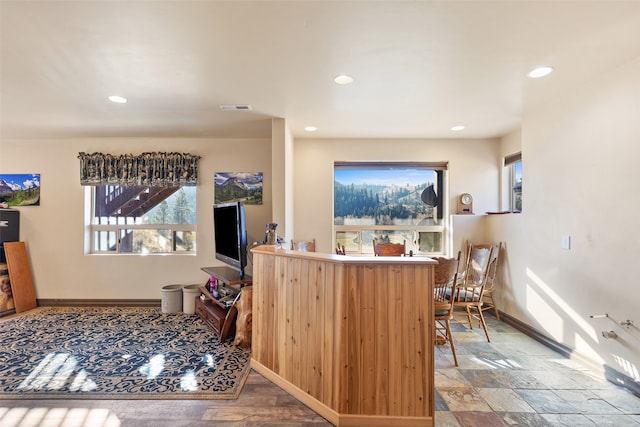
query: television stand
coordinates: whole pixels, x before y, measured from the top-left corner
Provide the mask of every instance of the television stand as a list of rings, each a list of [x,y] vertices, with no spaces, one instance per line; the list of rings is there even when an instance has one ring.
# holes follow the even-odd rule
[[[252,282],[252,277],[246,274],[242,279],[239,270],[224,266],[219,267],[203,267],[200,269],[211,276],[215,277],[218,282],[222,282],[226,285],[231,286],[239,285],[242,287],[246,285],[250,285]]]
[[[216,298],[210,293],[210,278],[204,285],[199,288],[202,297],[196,298],[196,313],[205,323],[211,329],[217,334],[222,342],[235,334],[235,322],[237,315],[237,310],[235,306],[235,296],[239,293],[241,288],[252,284],[252,277],[246,275],[242,280],[238,271],[228,267],[204,267],[200,269],[216,279],[218,287],[228,289],[228,295]]]

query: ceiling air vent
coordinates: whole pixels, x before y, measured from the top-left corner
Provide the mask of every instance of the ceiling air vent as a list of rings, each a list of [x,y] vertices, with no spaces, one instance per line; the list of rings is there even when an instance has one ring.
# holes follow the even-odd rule
[[[249,105],[219,105],[220,109],[224,111],[241,110],[252,110],[252,107]]]

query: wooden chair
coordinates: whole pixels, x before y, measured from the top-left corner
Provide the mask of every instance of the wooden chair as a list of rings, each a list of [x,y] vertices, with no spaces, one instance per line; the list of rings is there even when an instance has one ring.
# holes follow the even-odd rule
[[[497,243],[499,244],[493,246],[493,249],[488,272],[488,275],[483,294],[483,304],[481,308],[482,311],[493,309],[497,319],[500,320],[499,312],[494,298],[494,294],[496,290],[496,279],[500,255],[502,248],[502,242]]]
[[[310,241],[296,241],[292,240],[291,243],[291,250],[294,250],[306,252],[315,252],[315,238]]]
[[[406,256],[406,240],[403,241],[403,243],[395,243],[379,242],[375,239],[373,240],[374,256]]]
[[[483,328],[488,342],[490,342],[488,331],[482,311],[484,289],[487,281],[489,268],[491,264],[493,246],[489,245],[479,245],[469,244],[465,267],[461,277],[458,281],[450,296],[455,308],[464,308],[468,322],[459,322],[467,324],[473,330],[473,318],[476,317]],[[471,312],[475,309],[475,313]]]
[[[448,258],[440,257],[435,259],[439,262],[434,268],[434,325],[435,331],[434,338],[436,344],[449,342],[455,365],[458,366],[458,362],[451,330],[450,324],[453,319],[453,313],[454,305],[448,298],[456,284],[461,256],[460,250],[456,258]]]
[[[500,320],[499,312],[495,303],[494,295],[495,291],[495,285],[499,261],[501,250],[502,252],[502,242],[495,245],[487,244],[474,244],[473,247],[477,248],[492,248],[493,252],[491,254],[490,264],[488,269],[485,287],[483,293],[483,300],[482,311],[493,309],[497,319]],[[468,255],[471,246],[468,241],[466,245]],[[463,276],[461,273],[460,280]]]
[[[339,255],[346,255],[345,250],[345,249],[344,245],[342,245],[338,244],[336,248],[336,254]]]

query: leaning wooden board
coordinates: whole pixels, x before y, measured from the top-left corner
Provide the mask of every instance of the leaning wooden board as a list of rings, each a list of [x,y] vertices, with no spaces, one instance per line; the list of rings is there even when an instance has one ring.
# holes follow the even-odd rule
[[[36,299],[31,272],[27,255],[25,242],[5,242],[4,245],[6,260],[9,272],[16,313],[27,311],[37,307]]]

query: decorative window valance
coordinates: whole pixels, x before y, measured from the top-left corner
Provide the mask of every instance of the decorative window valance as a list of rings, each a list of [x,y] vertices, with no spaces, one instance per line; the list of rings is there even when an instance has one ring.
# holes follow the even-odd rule
[[[130,154],[116,155],[97,153],[86,154],[82,152],[77,156],[80,160],[80,177],[81,185],[89,186],[112,185],[180,186],[179,185],[195,186],[197,182],[199,156],[186,153],[176,153],[148,152],[137,155]]]

